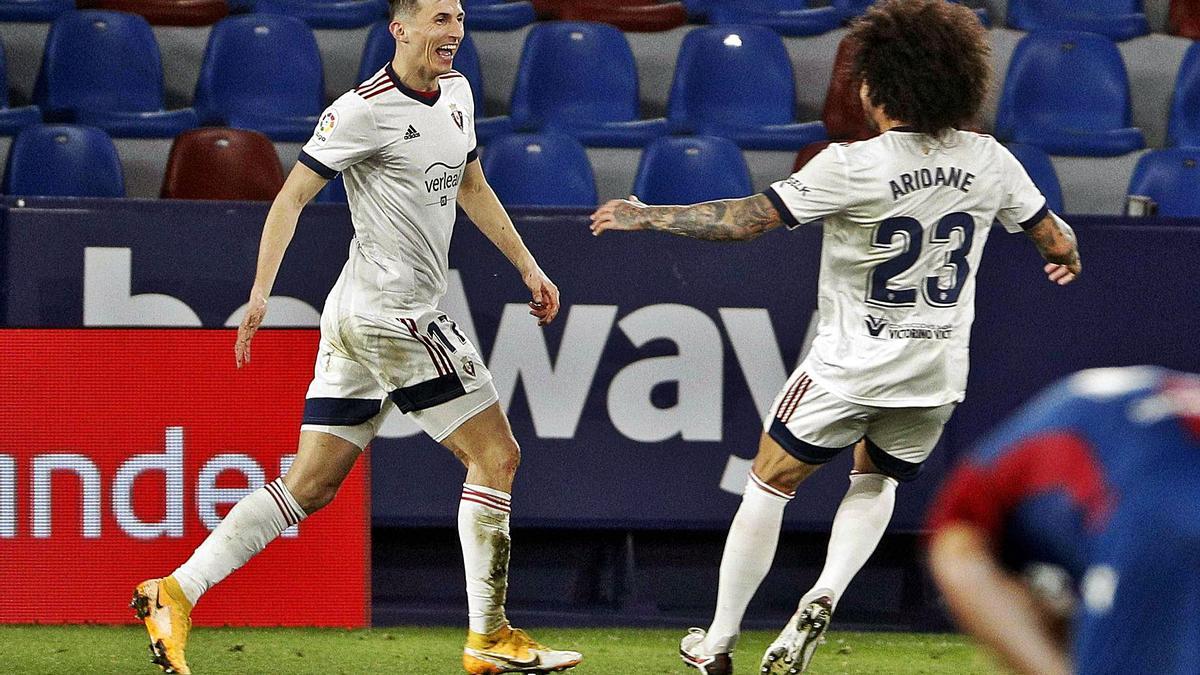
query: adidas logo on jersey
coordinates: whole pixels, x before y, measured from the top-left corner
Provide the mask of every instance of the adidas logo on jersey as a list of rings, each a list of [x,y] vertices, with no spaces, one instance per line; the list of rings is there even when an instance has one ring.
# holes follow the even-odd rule
[[[420,133],[416,130],[414,126],[409,125],[403,140],[411,140],[420,137]]]

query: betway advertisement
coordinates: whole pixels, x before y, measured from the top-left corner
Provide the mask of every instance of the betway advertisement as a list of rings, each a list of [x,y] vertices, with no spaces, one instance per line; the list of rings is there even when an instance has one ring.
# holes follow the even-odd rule
[[[143,579],[167,575],[183,562],[239,499],[284,472],[293,459],[304,390],[310,377],[317,336],[313,330],[271,331],[255,343],[256,374],[235,370],[229,330],[0,330],[0,410],[4,410],[4,432],[0,436],[0,623],[61,622],[121,623],[134,620],[128,605],[133,587]],[[365,458],[351,473],[335,503],[287,531],[255,559],[205,596],[193,615],[196,624],[364,626],[369,622],[369,557],[367,468]]]
[[[736,510],[767,407],[803,354],[815,318],[821,227],[773,232],[752,242],[717,244],[652,233],[589,235],[586,211],[528,210],[512,214],[525,241],[562,292],[563,309],[556,323],[541,330],[527,313],[527,292],[508,262],[464,217],[459,219],[451,248],[449,286],[441,307],[479,348],[491,371],[523,453],[513,497],[514,526],[725,529]],[[1199,284],[1187,274],[1165,284],[1160,269],[1191,269],[1190,252],[1200,248],[1200,228],[1150,222],[1072,218],[1080,237],[1086,274],[1079,282],[1063,289],[1046,282],[1039,257],[1027,236],[993,230],[978,274],[968,393],[921,477],[901,488],[892,527],[914,531],[949,461],[1041,387],[1077,368],[1148,363],[1200,371],[1200,348],[1185,336],[1200,333]],[[7,287],[1,308],[8,325],[76,327],[159,326],[220,328],[238,324],[252,279],[265,205],[161,202],[28,202],[6,212]],[[426,438],[404,416],[394,412],[372,448],[372,524],[453,526],[464,469],[448,451]],[[346,208],[315,204],[306,209],[275,286],[268,326],[316,326],[326,294],[340,271],[352,233]],[[841,458],[809,478],[786,513],[785,524],[792,529],[826,530],[847,484],[847,458]],[[935,340],[940,332],[896,327],[864,304],[861,329],[881,339]],[[257,352],[245,379],[270,381],[275,366]],[[276,403],[299,408],[302,385]],[[278,430],[287,445],[295,442],[296,428]],[[231,435],[252,433],[253,426],[230,425]]]

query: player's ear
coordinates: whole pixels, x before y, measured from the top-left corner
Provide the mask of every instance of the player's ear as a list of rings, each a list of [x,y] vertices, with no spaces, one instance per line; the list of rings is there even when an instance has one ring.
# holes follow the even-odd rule
[[[406,29],[405,24],[397,20],[392,20],[389,24],[388,28],[390,33],[397,42],[407,42]]]

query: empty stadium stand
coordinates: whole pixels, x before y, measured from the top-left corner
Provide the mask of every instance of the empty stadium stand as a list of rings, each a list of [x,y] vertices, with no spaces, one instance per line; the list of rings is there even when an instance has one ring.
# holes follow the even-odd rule
[[[639,163],[632,193],[647,204],[686,204],[717,199],[745,197],[751,193],[752,187],[749,171],[737,145],[724,138],[707,136],[660,138],[649,144],[643,153]]]
[[[240,127],[261,131],[274,140],[302,141],[309,137],[325,104],[320,53],[310,28],[297,18],[262,13],[226,18],[212,28],[199,75],[194,104],[202,124]]]
[[[33,96],[48,121],[81,123],[97,127],[116,137],[171,137],[198,124],[194,109],[165,110],[163,76],[159,49],[149,23],[139,15],[113,11],[87,10],[64,12],[56,18],[49,32]]]
[[[273,199],[283,185],[284,177],[282,165],[269,138],[258,132],[241,129],[215,128],[202,128],[180,134],[171,147],[162,183],[160,196],[166,199],[255,200],[267,201]]]
[[[795,122],[795,80],[790,60],[780,37],[763,26],[720,26],[696,29],[685,36],[677,60],[668,108],[668,121],[673,132],[721,136],[735,141],[745,149],[797,150],[812,142],[826,138],[822,122]]]
[[[1142,131],[1131,126],[1129,81],[1120,52],[1108,38],[1094,33],[1065,31],[1043,31],[1029,34],[1017,45],[1010,62],[997,112],[996,134],[1000,139],[1034,145],[1051,154],[1101,156],[1122,155],[1145,147]]]
[[[582,144],[569,136],[554,133],[536,134],[525,133],[501,136],[494,140],[482,154],[482,166],[488,181],[502,203],[508,206],[594,206],[598,200],[593,172]]]
[[[1128,190],[1129,195],[1149,197],[1157,205],[1157,215],[1171,217],[1200,217],[1200,148],[1175,148],[1153,151],[1141,157],[1134,171]]]
[[[517,129],[556,131],[573,136],[586,145],[613,147],[640,147],[668,131],[666,119],[639,120],[639,86],[634,58],[622,31],[604,24],[577,22],[554,22],[537,25],[527,35],[512,99],[511,112],[512,123]]]
[[[118,198],[126,196],[122,167],[113,142],[105,132],[93,127],[70,125],[50,125],[34,124],[24,128],[14,139],[5,168],[2,192],[7,195],[90,197]]]

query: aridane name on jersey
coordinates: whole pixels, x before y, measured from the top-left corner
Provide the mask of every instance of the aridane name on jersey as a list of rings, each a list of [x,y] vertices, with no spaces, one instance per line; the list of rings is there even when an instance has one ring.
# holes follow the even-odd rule
[[[864,142],[830,145],[794,175],[771,186],[766,192],[790,228],[823,219],[824,229],[818,297],[819,326],[804,368],[822,386],[852,403],[889,407],[936,406],[962,400],[967,378],[969,329],[974,316],[975,275],[992,223],[997,219],[1012,233],[1039,223],[1046,213],[1045,200],[1013,155],[990,136],[954,130],[937,139],[900,128]]]
[[[389,64],[356,89],[343,95],[322,115],[313,136],[301,152],[300,161],[327,179],[343,174],[355,235],[350,258],[334,291],[351,294],[354,311],[382,315],[396,307],[436,306],[446,287],[449,245],[456,214],[457,194],[466,165],[476,157],[472,94],[465,78],[454,70],[439,79],[436,93],[417,92],[405,87]]]

